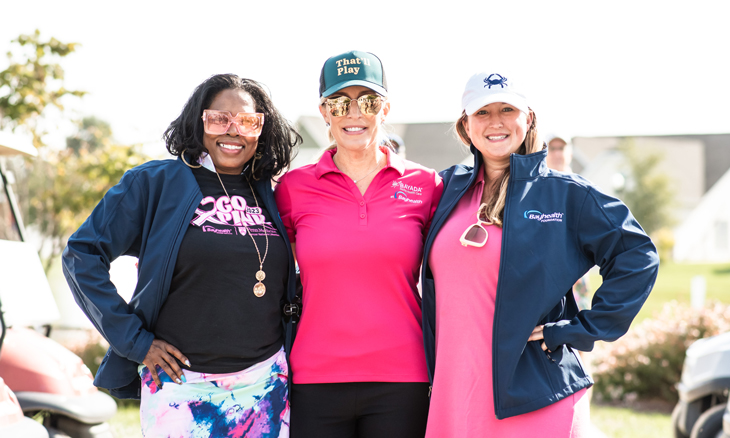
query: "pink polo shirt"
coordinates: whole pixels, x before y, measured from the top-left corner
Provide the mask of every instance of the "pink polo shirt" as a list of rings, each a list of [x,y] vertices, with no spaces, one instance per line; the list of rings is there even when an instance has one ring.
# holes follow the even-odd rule
[[[291,356],[293,383],[390,382],[428,382],[422,336],[420,300],[417,288],[424,239],[443,190],[442,181],[435,171],[402,159],[384,148],[388,164],[376,174],[365,194],[361,195],[353,181],[338,170],[333,161],[334,150],[326,152],[318,163],[292,170],[282,177],[275,191],[277,205],[291,242],[295,243],[303,287],[303,311]]]

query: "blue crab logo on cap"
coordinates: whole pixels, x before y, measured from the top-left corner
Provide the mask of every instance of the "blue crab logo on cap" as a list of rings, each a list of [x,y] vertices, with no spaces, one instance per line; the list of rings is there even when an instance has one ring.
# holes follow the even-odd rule
[[[493,73],[483,80],[487,84],[483,87],[489,87],[490,90],[492,86],[499,86],[503,89],[507,83],[507,78],[500,75],[501,74]]]

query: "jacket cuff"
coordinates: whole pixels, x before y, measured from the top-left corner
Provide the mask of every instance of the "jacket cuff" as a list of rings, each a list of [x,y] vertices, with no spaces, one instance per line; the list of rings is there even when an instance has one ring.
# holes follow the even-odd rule
[[[560,328],[571,324],[569,320],[562,320],[557,322],[547,323],[544,326],[543,333],[544,341],[547,347],[551,352],[555,351],[565,343],[560,340]]]
[[[127,358],[132,361],[142,364],[149,350],[154,339],[154,334],[146,330],[142,329],[134,345],[132,350]]]

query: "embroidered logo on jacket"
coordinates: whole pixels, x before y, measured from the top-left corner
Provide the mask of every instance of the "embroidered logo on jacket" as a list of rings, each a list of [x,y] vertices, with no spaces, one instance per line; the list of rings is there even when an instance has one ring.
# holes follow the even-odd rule
[[[528,210],[524,212],[524,218],[531,220],[536,220],[542,223],[551,222],[562,222],[563,220],[564,213],[557,212],[546,214],[536,210]]]

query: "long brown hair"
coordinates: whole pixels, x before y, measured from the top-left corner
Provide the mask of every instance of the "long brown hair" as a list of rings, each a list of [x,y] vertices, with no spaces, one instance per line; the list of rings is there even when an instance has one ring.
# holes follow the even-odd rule
[[[485,190],[491,187],[499,187],[496,191],[492,190],[487,200],[487,220],[498,226],[502,227],[507,190],[510,173],[509,165],[497,180],[492,184],[485,185]],[[536,116],[533,110],[529,109],[529,113],[532,117],[532,122],[526,134],[525,139],[516,152],[517,154],[526,155],[537,152],[543,149],[543,144],[538,134]],[[464,111],[461,116],[456,122],[454,126],[454,130],[461,141],[469,147],[472,142],[466,131],[464,124],[468,117]]]

